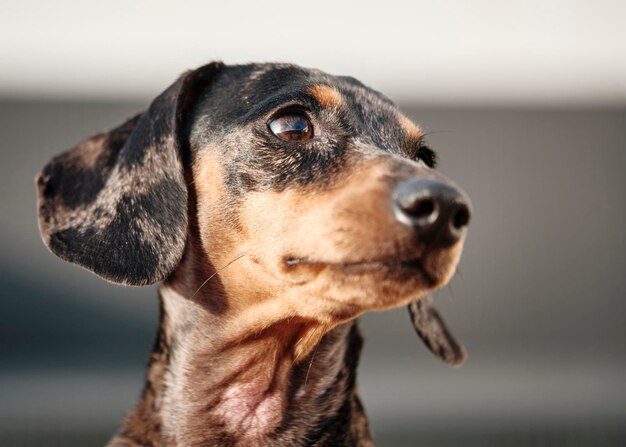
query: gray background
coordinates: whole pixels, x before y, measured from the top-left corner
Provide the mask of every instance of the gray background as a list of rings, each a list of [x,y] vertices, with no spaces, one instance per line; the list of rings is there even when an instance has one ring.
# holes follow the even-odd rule
[[[417,340],[404,309],[362,317],[366,343],[360,370],[360,386],[375,435],[382,446],[626,445],[626,358],[624,322],[626,290],[626,199],[626,108],[622,107],[435,107],[406,102],[400,107],[432,133],[427,137],[440,156],[440,169],[466,189],[473,201],[475,212],[460,269],[450,285],[436,294],[439,307],[457,336],[465,341],[471,357],[460,369],[451,369],[435,360]],[[156,326],[157,301],[155,288],[124,288],[108,284],[85,271],[54,258],[40,242],[36,221],[34,174],[53,155],[65,150],[87,135],[115,125],[145,106],[148,101],[107,103],[0,99],[0,198],[2,206],[0,244],[0,446],[102,445],[137,399],[142,385],[144,367]]]

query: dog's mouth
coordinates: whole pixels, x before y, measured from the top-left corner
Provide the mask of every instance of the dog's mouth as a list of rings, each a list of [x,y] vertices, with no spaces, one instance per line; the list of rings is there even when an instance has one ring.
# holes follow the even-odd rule
[[[290,270],[294,270],[300,267],[317,270],[328,269],[336,273],[348,275],[384,275],[390,278],[398,276],[412,276],[419,275],[427,285],[432,286],[438,283],[437,279],[424,265],[423,258],[417,258],[404,260],[400,259],[367,260],[359,261],[333,262],[328,262],[306,258],[289,257],[285,259],[285,266]]]

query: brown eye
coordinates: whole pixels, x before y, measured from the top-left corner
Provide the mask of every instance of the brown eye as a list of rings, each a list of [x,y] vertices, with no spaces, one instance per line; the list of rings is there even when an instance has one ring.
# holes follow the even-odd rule
[[[303,141],[310,140],[313,135],[313,128],[312,124],[306,115],[301,112],[288,112],[274,118],[268,122],[268,126],[272,133],[283,140],[288,141]]]

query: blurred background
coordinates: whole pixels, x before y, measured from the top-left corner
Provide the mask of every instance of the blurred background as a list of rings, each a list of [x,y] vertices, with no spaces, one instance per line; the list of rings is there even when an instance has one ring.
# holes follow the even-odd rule
[[[429,132],[428,142],[440,153],[440,169],[466,189],[476,210],[459,271],[450,285],[436,294],[439,307],[455,334],[466,343],[470,356],[465,366],[454,370],[437,361],[416,338],[404,308],[361,318],[366,340],[360,371],[360,386],[375,436],[381,446],[626,446],[626,173],[626,2],[545,0],[506,2],[492,0],[431,2],[363,1],[220,2],[143,0],[108,2],[4,0],[0,17],[0,294],[0,446],[103,446],[138,398],[157,320],[156,289],[116,287],[56,258],[45,249],[38,235],[33,177],[48,159],[89,135],[116,125],[142,109],[183,71],[217,58],[229,63],[253,61],[286,61],[353,76],[388,95]]]

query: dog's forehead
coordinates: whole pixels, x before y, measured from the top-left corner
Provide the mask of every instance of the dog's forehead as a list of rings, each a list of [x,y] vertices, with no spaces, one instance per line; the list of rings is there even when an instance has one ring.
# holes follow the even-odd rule
[[[421,134],[420,129],[402,115],[392,101],[382,94],[364,85],[354,78],[346,76],[333,76],[322,71],[289,64],[266,64],[225,66],[203,93],[197,104],[195,115],[203,125],[223,129],[241,125],[257,117],[273,105],[278,105],[289,100],[296,101],[305,97],[310,98],[323,107],[333,107],[340,108],[344,118],[350,122],[350,126],[359,136],[364,137],[378,147],[385,148],[397,145],[399,139],[420,140]]]
[[[216,92],[229,90],[233,99],[233,93],[249,105],[259,103],[273,95],[304,92],[317,85],[333,87],[344,96],[356,102],[377,103],[387,108],[395,108],[394,104],[386,97],[380,93],[366,86],[354,78],[347,76],[335,76],[316,69],[302,67],[291,64],[255,64],[231,66],[225,66],[215,82],[213,88]]]

